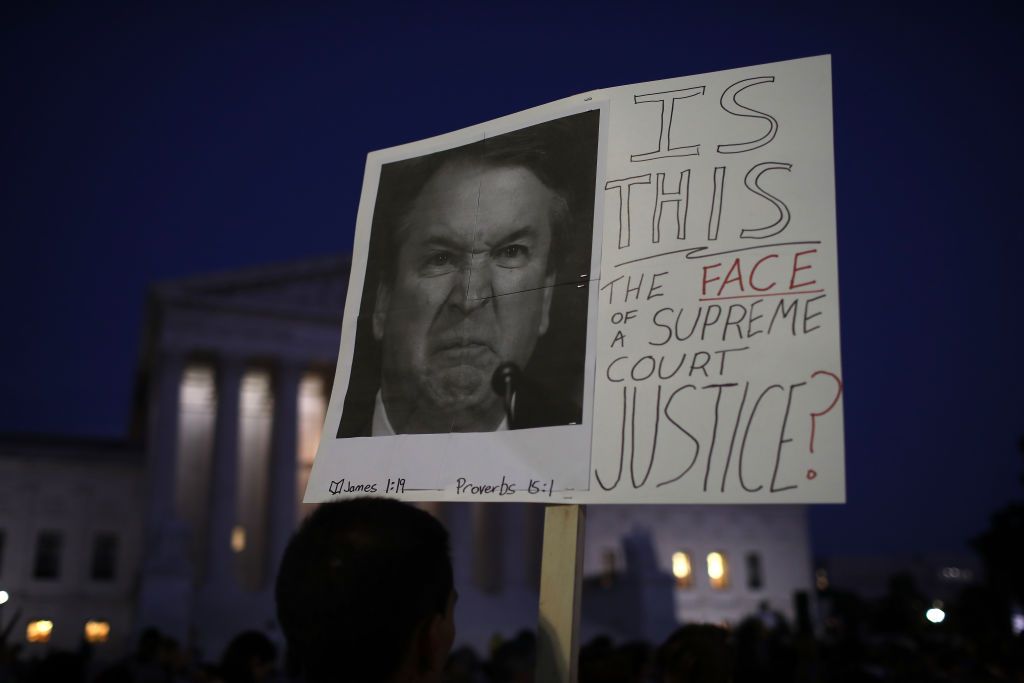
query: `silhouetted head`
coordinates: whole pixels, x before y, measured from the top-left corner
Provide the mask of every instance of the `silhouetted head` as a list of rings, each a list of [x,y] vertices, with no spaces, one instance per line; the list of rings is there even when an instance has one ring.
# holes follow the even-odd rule
[[[277,649],[267,636],[257,631],[245,631],[231,640],[222,657],[220,669],[220,676],[224,683],[264,683],[270,680],[277,655]]]
[[[661,646],[656,654],[661,683],[730,683],[733,678],[735,657],[728,633],[725,629],[711,624],[690,624],[677,629]]]
[[[437,520],[422,510],[393,500],[363,498],[322,505],[303,524],[289,544],[281,564],[276,589],[278,617],[292,653],[308,683],[342,680],[356,682],[437,680],[454,638],[453,608],[455,599],[447,532]]]

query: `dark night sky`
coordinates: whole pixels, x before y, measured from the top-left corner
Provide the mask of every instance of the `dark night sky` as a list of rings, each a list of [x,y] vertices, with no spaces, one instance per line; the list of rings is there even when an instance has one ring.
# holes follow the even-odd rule
[[[886,4],[771,10],[763,3],[692,9],[681,2],[613,7],[580,2],[565,6],[427,3],[408,8],[373,2],[358,12],[328,3],[236,5],[215,3],[99,9],[41,3],[0,11],[0,224],[3,236],[0,431],[120,436],[125,432],[138,353],[146,287],[159,280],[349,250],[366,152],[451,130],[593,88],[685,75],[825,53],[832,55],[849,504],[814,508],[812,524],[816,553],[961,550],[994,508],[1021,494],[1017,442],[1024,433],[1020,256],[1024,242],[1021,214],[1021,76],[1024,24],[1013,4],[967,3],[938,12],[939,2],[893,11]]]

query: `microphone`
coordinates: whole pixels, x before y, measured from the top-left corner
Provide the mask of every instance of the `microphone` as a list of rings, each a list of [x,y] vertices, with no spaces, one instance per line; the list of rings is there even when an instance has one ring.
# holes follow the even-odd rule
[[[513,426],[513,398],[517,385],[521,380],[522,372],[516,363],[508,361],[501,364],[496,368],[492,376],[491,386],[495,393],[504,399],[504,406],[509,427]]]

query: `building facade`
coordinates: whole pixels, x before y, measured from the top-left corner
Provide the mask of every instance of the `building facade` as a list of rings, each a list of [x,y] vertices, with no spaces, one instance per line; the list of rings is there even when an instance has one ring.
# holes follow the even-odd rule
[[[275,570],[291,532],[311,507],[300,503],[321,431],[337,355],[348,276],[348,258],[328,258],[164,283],[154,288],[148,303],[146,336],[142,347],[133,435],[138,447],[120,446],[123,457],[96,471],[79,464],[106,457],[92,449],[55,461],[36,457],[27,471],[16,456],[0,457],[0,467],[16,468],[9,482],[41,480],[56,468],[72,490],[80,480],[116,499],[109,513],[123,522],[116,611],[111,605],[110,643],[121,646],[144,627],[153,626],[215,660],[233,634],[256,627],[279,639],[272,598]],[[682,621],[736,622],[766,602],[792,618],[794,593],[812,591],[812,569],[803,507],[679,506],[599,506],[587,511],[583,637],[604,633],[619,638],[661,640]],[[423,505],[444,522],[451,533],[457,587],[459,640],[484,652],[494,635],[510,636],[536,625],[544,507],[526,504],[433,503]],[[20,557],[13,575],[26,579],[25,558],[39,552],[43,528],[23,515],[0,517],[0,538]],[[82,519],[80,510],[96,508],[83,500],[80,506],[62,506],[68,538],[101,534],[99,521]],[[53,614],[53,635],[76,631],[60,624],[83,616],[41,606],[21,617],[27,630],[31,615]],[[38,591],[65,591],[66,606],[88,596],[69,580]],[[17,506],[0,497],[0,513]],[[7,567],[0,565],[0,589],[7,581]]]
[[[139,514],[144,505],[142,448],[127,442],[102,440],[6,436],[0,440],[0,599],[0,632],[10,626],[13,640],[20,640],[30,654],[49,645],[74,650],[87,636],[106,650],[121,651],[130,645],[135,613],[134,596],[142,554],[143,530]]]

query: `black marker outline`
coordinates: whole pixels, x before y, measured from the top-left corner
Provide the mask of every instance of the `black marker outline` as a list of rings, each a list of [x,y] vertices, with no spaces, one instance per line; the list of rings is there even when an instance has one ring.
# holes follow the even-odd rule
[[[707,258],[754,250],[782,247],[821,244],[822,240],[808,240],[751,246],[709,253],[703,253],[710,247],[704,246],[692,247],[669,251],[628,260],[613,265],[614,269],[630,264],[656,258],[678,254],[684,254],[687,260]]]

